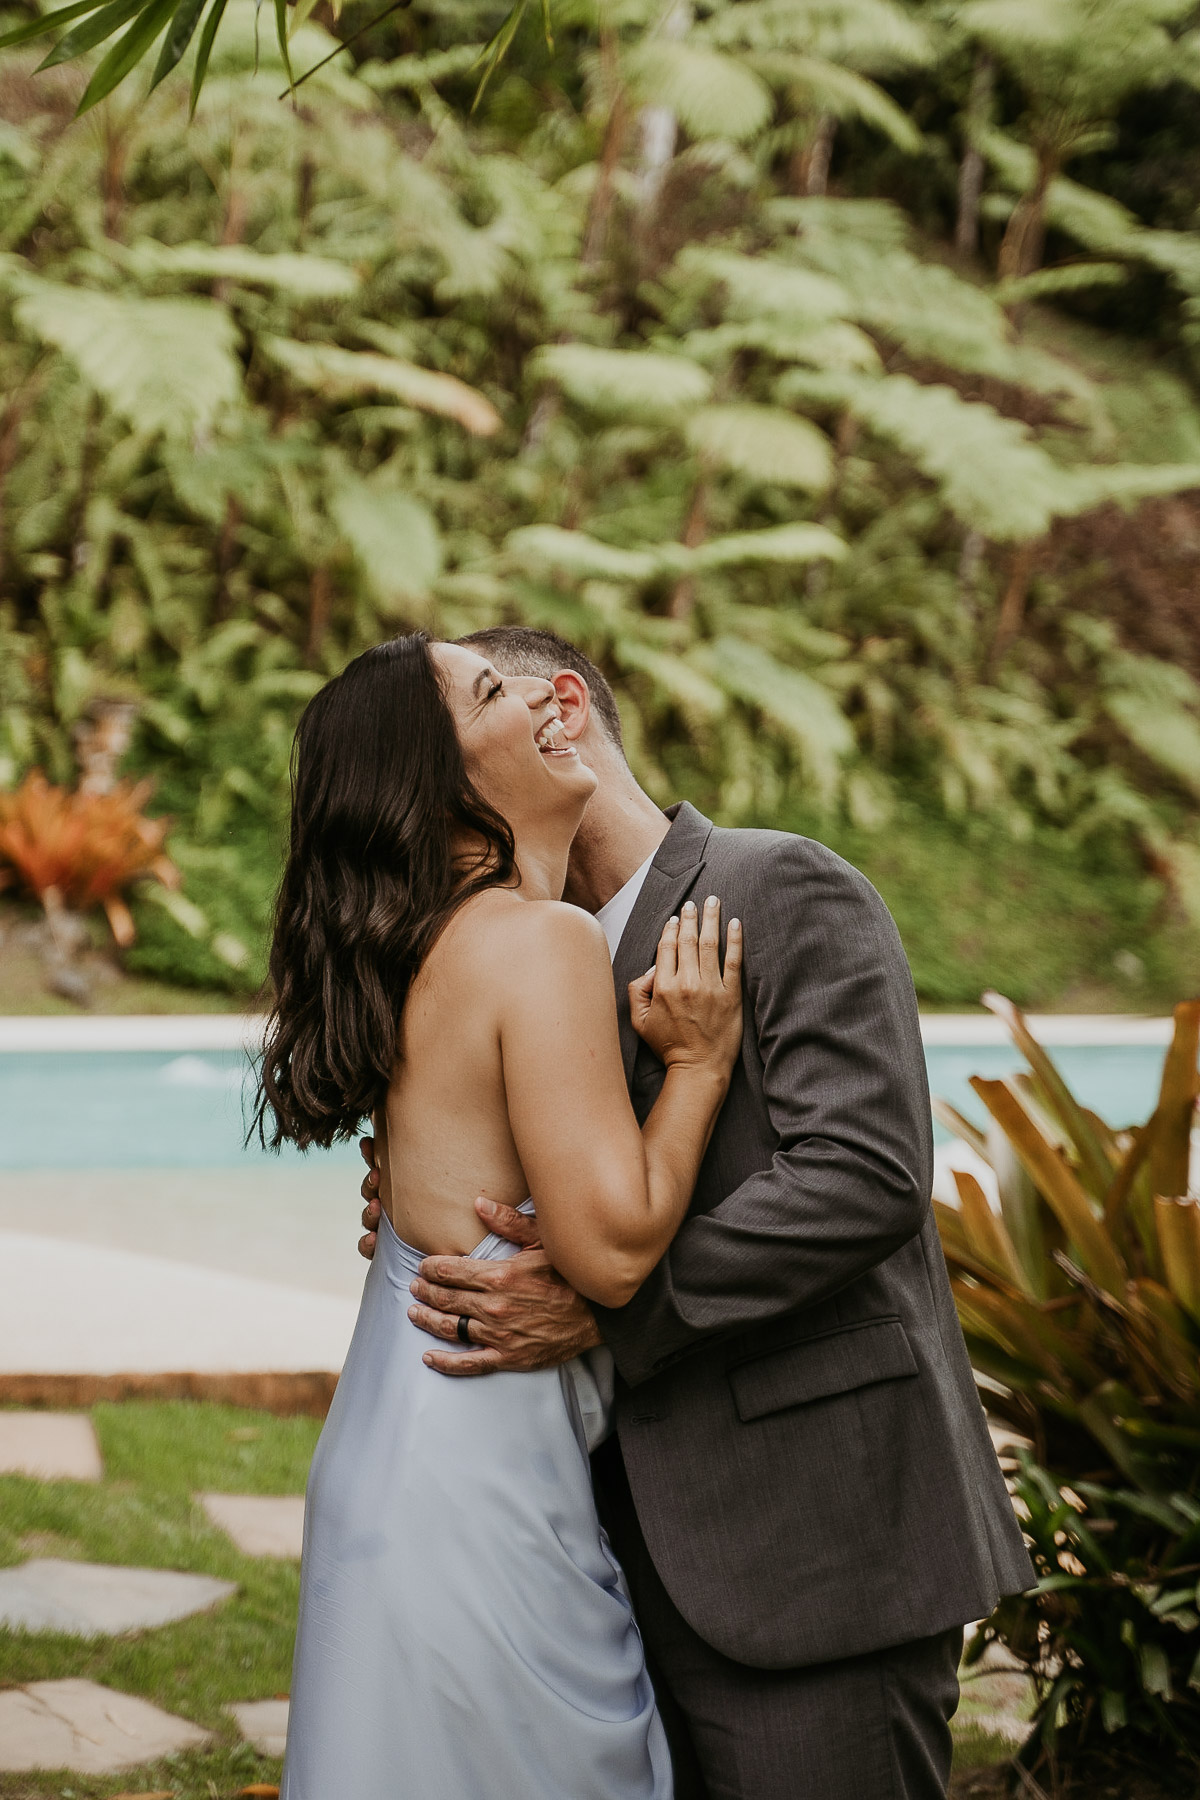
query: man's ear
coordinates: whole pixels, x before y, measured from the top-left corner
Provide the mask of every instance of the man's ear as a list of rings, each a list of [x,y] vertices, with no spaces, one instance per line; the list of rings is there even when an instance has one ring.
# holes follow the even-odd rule
[[[552,679],[560,711],[564,732],[569,741],[575,741],[585,732],[590,721],[590,694],[586,683],[581,676],[572,670],[564,670],[557,673]]]

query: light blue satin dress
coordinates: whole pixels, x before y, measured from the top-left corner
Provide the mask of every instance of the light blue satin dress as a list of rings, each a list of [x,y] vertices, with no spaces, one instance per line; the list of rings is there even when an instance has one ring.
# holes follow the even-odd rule
[[[598,1523],[587,1453],[604,1434],[611,1397],[611,1365],[602,1351],[561,1369],[460,1380],[437,1375],[420,1360],[431,1340],[406,1317],[421,1253],[400,1241],[384,1216],[349,1352],[308,1481],[298,1630],[281,1800],[672,1800],[669,1755],[622,1573]],[[471,1254],[496,1260],[515,1252],[506,1241],[490,1236]]]

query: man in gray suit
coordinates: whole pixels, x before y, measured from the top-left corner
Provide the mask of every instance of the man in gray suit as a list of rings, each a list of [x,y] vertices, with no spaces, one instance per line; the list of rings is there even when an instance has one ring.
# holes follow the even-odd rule
[[[477,1350],[438,1358],[447,1376],[548,1367],[604,1341],[617,1366],[616,1433],[593,1459],[599,1509],[630,1584],[675,1762],[677,1800],[932,1800],[945,1794],[963,1626],[1035,1580],[975,1391],[931,1211],[932,1126],[915,999],[904,953],[888,911],[867,880],[821,845],[787,833],[716,828],[686,803],[662,813],[637,785],[625,761],[612,691],[588,659],[551,634],[510,628],[466,638],[508,677],[553,679],[568,736],[601,780],[573,848],[566,897],[596,914],[610,939],[627,1079],[639,1121],[651,1110],[664,1070],[631,1027],[626,985],[650,966],[664,920],[712,892],[746,925],[744,1046],[683,1227],[659,1267],[620,1312],[588,1307],[550,1268],[525,1217],[480,1201],[482,1223],[527,1246],[529,1253],[501,1264],[431,1256],[414,1286],[413,1317],[437,1338],[467,1334]],[[378,1207],[367,1175],[364,1254],[371,1255]]]

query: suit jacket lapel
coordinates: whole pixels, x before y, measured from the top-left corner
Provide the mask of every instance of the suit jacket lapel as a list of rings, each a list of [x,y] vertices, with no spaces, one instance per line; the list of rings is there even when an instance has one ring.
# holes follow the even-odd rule
[[[673,822],[654,859],[621,938],[613,966],[624,1069],[627,1083],[631,1082],[639,1040],[630,1020],[627,984],[651,967],[663,924],[679,908],[697,882],[705,864],[706,848],[713,825],[686,802],[666,810]]]

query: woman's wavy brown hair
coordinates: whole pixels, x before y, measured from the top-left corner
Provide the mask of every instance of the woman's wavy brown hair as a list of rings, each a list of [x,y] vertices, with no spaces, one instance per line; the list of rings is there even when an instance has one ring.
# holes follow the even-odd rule
[[[400,1021],[411,981],[456,909],[479,890],[516,879],[515,845],[509,824],[478,794],[467,775],[453,718],[426,634],[418,633],[390,640],[360,655],[314,697],[301,717],[293,747],[290,845],[277,901],[269,968],[275,996],[267,1027],[251,1134],[277,1150],[285,1140],[303,1149],[352,1137],[386,1094],[398,1052]],[[464,859],[463,839],[475,847]]]

